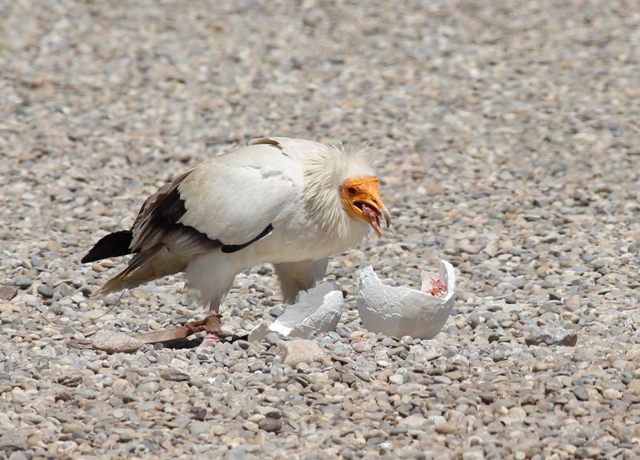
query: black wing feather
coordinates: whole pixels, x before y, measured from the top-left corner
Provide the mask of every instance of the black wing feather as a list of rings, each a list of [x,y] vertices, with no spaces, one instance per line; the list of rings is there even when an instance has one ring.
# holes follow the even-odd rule
[[[81,262],[84,263],[93,262],[107,258],[121,256],[131,254],[130,246],[133,236],[132,230],[125,230],[112,233],[107,235],[98,241],[90,251],[82,258]]]

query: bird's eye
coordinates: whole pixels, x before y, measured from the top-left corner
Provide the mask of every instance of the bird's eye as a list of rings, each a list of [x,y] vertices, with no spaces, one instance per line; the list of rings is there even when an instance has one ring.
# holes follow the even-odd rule
[[[350,195],[355,195],[357,193],[357,189],[355,187],[351,186],[352,187],[348,187],[347,190]]]

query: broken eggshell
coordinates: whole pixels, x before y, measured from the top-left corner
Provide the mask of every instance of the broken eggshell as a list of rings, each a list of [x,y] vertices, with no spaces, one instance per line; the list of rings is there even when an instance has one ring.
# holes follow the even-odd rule
[[[432,274],[422,271],[422,291],[404,287],[396,287],[384,285],[380,280],[370,265],[364,269],[358,280],[357,306],[362,323],[369,331],[395,337],[410,336],[414,338],[431,339],[436,336],[443,326],[451,313],[455,300],[455,273],[453,267],[448,261],[440,260],[438,274]]]
[[[268,333],[275,332],[287,337],[307,338],[312,332],[326,332],[334,330],[340,319],[344,302],[342,291],[336,283],[325,282],[307,291],[302,291],[294,304],[287,306],[283,314],[278,317],[274,322],[269,325],[262,323],[252,330],[249,336],[249,341],[261,341]]]

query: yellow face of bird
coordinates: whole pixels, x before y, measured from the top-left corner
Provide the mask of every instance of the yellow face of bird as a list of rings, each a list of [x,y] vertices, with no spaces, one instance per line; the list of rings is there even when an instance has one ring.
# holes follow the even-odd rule
[[[340,189],[340,195],[344,208],[351,218],[356,219],[363,219],[371,225],[379,236],[384,236],[380,226],[380,217],[384,217],[388,228],[390,225],[390,215],[383,202],[378,189],[378,179],[374,176],[368,176],[366,177],[349,179],[344,182]]]

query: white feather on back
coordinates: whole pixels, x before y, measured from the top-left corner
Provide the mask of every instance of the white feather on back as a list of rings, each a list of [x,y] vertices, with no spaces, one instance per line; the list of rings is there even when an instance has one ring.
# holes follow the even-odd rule
[[[300,164],[285,155],[276,147],[269,145],[257,145],[248,147],[230,154],[225,154],[207,161],[196,168],[179,186],[180,195],[185,201],[186,212],[179,221],[226,245],[238,245],[246,243],[257,237],[269,225],[277,226],[291,214],[300,196],[302,178]]]

